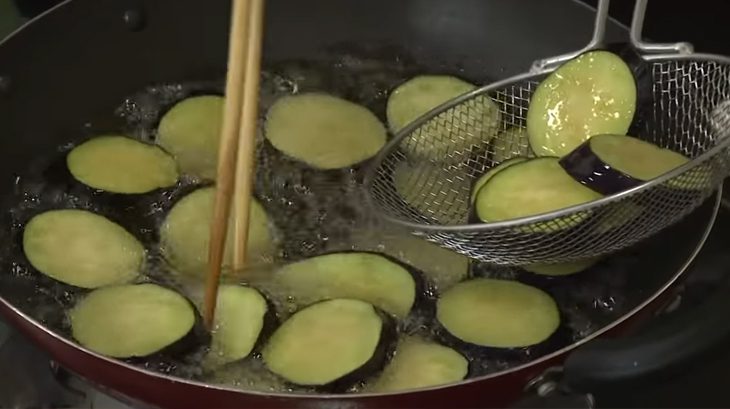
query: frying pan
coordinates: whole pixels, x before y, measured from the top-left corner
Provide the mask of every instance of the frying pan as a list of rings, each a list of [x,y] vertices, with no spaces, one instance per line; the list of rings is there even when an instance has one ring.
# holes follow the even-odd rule
[[[302,395],[249,392],[158,372],[150,362],[130,364],[102,357],[76,345],[58,325],[65,304],[66,291],[24,266],[16,238],[23,221],[16,210],[28,195],[26,180],[39,176],[53,181],[57,168],[43,160],[59,155],[58,148],[80,141],[94,133],[123,126],[116,112],[127,97],[152,84],[218,80],[224,78],[229,14],[229,1],[163,0],[72,0],[63,3],[31,22],[0,44],[0,153],[0,200],[8,211],[3,214],[0,284],[0,313],[62,366],[115,395],[136,403],[164,407],[436,407],[501,407],[537,393],[547,395],[558,384],[586,393],[610,381],[634,379],[686,361],[721,335],[730,332],[703,316],[666,323],[644,334],[612,340],[605,336],[626,333],[666,304],[710,233],[720,201],[720,192],[682,222],[657,237],[611,258],[596,271],[560,280],[546,280],[536,283],[551,291],[564,309],[576,311],[587,320],[586,332],[530,356],[524,355],[507,367],[454,385],[393,394],[343,395]],[[269,0],[267,11],[264,68],[279,67],[285,60],[339,67],[352,61],[397,65],[406,60],[410,72],[450,73],[480,84],[523,71],[534,59],[580,48],[591,33],[592,13],[587,7],[570,1],[545,2],[404,0],[400,1],[316,0],[301,1]],[[626,27],[611,21],[606,32],[609,41],[623,41]],[[381,117],[384,100],[377,95],[366,102]],[[474,266],[474,275],[486,267]],[[357,92],[346,95],[356,100]]]

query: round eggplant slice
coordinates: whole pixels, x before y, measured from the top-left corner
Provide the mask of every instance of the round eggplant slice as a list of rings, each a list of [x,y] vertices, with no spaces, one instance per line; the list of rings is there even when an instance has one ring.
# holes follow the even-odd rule
[[[210,225],[213,213],[215,187],[204,187],[196,190],[184,197],[172,207],[161,227],[161,252],[170,264],[180,273],[203,277],[207,268]],[[258,201],[252,199],[250,209],[248,244],[248,258],[252,264],[263,263],[271,258],[275,246],[271,230],[271,224],[265,210]],[[228,234],[227,244],[224,256],[224,268],[230,266],[232,262],[232,251],[233,219],[231,219]],[[230,274],[229,270],[225,270],[224,274]]]
[[[217,168],[219,142],[222,124],[224,97],[212,95],[204,95],[185,99],[173,106],[161,119],[158,128],[157,143],[173,155],[183,173],[209,180],[215,179]]]
[[[518,157],[514,157],[498,164],[498,165],[490,169],[475,182],[472,190],[471,199],[472,205],[476,201],[477,194],[482,187],[495,175],[500,171],[505,169],[510,166],[514,165],[518,163],[524,162],[528,158]]]
[[[373,392],[391,392],[430,387],[453,383],[464,379],[469,371],[469,363],[466,358],[456,351],[448,347],[418,337],[410,336],[401,340],[397,346],[395,355],[371,387]]]
[[[461,254],[414,236],[399,236],[385,240],[385,252],[407,264],[413,266],[423,273],[427,280],[439,290],[445,290],[463,279],[468,275],[469,267],[469,258]]]
[[[374,156],[383,146],[386,140],[386,129],[376,116],[364,107],[349,101],[326,94],[309,93],[282,97],[268,110],[265,126],[265,136],[274,147],[288,156],[317,169],[328,170],[346,168],[360,163]]]
[[[545,264],[547,263],[525,265],[522,268],[532,273],[541,275],[554,276],[563,276],[575,274],[586,270],[596,264],[601,258],[590,258],[588,259],[584,259],[562,263],[557,263]]]
[[[494,175],[478,192],[475,203],[477,216],[484,222],[495,222],[542,214],[589,202],[598,199],[601,195],[576,181],[561,168],[558,158],[536,158],[512,165]],[[576,215],[571,218],[560,218],[554,226],[546,225],[544,229],[567,228],[583,221],[584,217]]]
[[[67,156],[67,165],[70,172],[76,180],[92,188],[114,193],[129,194],[139,194],[174,185],[178,179],[177,166],[173,158],[157,146],[145,143],[123,136],[100,136],[83,143],[71,150]]]
[[[323,255],[288,264],[275,273],[275,280],[283,293],[294,298],[297,303],[308,304],[318,301],[335,298],[352,298],[368,302],[381,309],[402,319],[406,317],[413,307],[416,296],[416,283],[410,272],[397,263],[377,254],[354,252],[347,252]]]
[[[283,323],[272,335],[262,351],[263,360],[270,370],[293,384],[326,388],[342,389],[363,378],[370,372],[382,368],[387,356],[386,344],[393,335],[387,328],[383,316],[369,303],[352,299],[334,299],[317,303],[299,311]]]
[[[443,293],[437,302],[437,320],[449,334],[461,341],[483,347],[508,348],[526,347],[537,344],[549,338],[559,328],[560,316],[557,305],[550,295],[537,288],[514,281],[480,278],[460,283]]]
[[[475,89],[476,86],[454,77],[443,75],[423,75],[411,79],[397,87],[390,95],[387,105],[387,116],[390,129],[397,132],[431,110],[452,99]],[[471,147],[482,143],[483,133],[478,131],[466,132],[462,129],[449,129],[447,125],[440,125],[444,127],[435,131],[439,134],[424,130],[410,136],[402,146],[410,154],[436,161],[449,161],[447,155],[456,156],[454,152],[464,153],[469,151]],[[500,113],[497,105],[490,98],[478,98],[458,109],[464,110],[461,116],[472,118],[470,126],[481,127],[485,130],[497,130],[500,123]]]
[[[417,212],[442,224],[465,223],[468,216],[469,202],[470,180],[462,171],[452,167],[443,167],[426,162],[422,162],[415,165],[403,161],[392,171],[393,185],[403,200]]]
[[[267,320],[273,319],[273,314],[269,309],[267,301],[262,294],[253,288],[237,285],[222,285],[219,289],[211,343],[210,357],[218,364],[223,364],[243,359],[251,353],[261,336]]]
[[[362,230],[351,237],[349,248],[359,251],[366,251],[382,253],[416,269],[425,280],[439,290],[445,289],[462,280],[469,274],[469,258],[463,255],[430,242],[422,238],[397,230],[384,229],[383,226],[376,226],[372,229]]]
[[[103,355],[118,358],[146,357],[183,340],[193,329],[196,321],[195,308],[186,298],[172,290],[153,284],[145,284],[111,286],[94,290],[76,304],[69,314],[73,338],[86,348]]]
[[[387,117],[390,128],[393,132],[397,132],[430,110],[458,96],[474,90],[476,86],[453,76],[441,75],[421,75],[413,78],[400,85],[390,94],[387,105]]]
[[[600,193],[608,195],[630,189],[664,174],[687,163],[690,159],[681,154],[658,146],[631,136],[606,134],[594,136],[559,161],[565,170],[581,183]]]
[[[31,265],[40,272],[58,281],[77,287],[90,289],[110,285],[127,283],[138,277],[144,261],[145,250],[142,244],[130,233],[119,225],[101,216],[85,210],[65,209],[45,212],[33,217],[26,225],[23,235],[23,250]]]
[[[531,149],[538,156],[562,157],[567,154],[594,135],[609,133],[614,134],[626,134],[633,120],[636,107],[637,92],[636,84],[630,67],[616,54],[606,51],[597,50],[584,53],[565,63],[542,81],[531,98],[526,120]]]

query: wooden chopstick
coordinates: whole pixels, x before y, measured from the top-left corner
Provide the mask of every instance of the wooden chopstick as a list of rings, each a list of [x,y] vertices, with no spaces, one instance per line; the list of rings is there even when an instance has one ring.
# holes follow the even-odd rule
[[[251,0],[249,27],[249,39],[246,58],[245,83],[240,134],[240,141],[235,174],[236,176],[234,194],[234,214],[235,218],[234,231],[233,270],[239,272],[245,268],[247,250],[250,204],[253,188],[252,188],[255,172],[255,141],[257,125],[260,69],[263,32],[264,0]]]
[[[245,192],[237,201],[237,209],[248,208],[250,203],[254,141],[251,129],[255,130],[256,112],[263,22],[263,0],[233,0],[228,56],[228,70],[226,82],[224,113],[221,135],[217,171],[215,203],[210,233],[208,263],[203,314],[204,323],[211,330],[213,325],[219,284],[225,249],[233,192]],[[248,211],[240,218],[237,210],[236,221],[236,246],[247,241]],[[240,149],[243,163],[237,167]],[[245,254],[238,259],[238,263],[245,263]],[[252,55],[256,60],[247,61]],[[236,174],[240,167],[242,174]],[[242,231],[245,237],[240,238]],[[240,178],[242,182],[235,182]]]

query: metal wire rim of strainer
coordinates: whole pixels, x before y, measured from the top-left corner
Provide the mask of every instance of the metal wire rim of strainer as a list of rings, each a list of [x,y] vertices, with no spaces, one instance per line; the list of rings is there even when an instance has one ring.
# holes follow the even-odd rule
[[[713,129],[702,133],[712,135],[709,148],[705,147],[701,153],[692,156],[688,163],[652,180],[631,189],[590,202],[546,213],[515,219],[489,223],[443,223],[423,215],[414,216],[411,210],[395,209],[384,195],[382,187],[383,179],[389,172],[383,172],[383,166],[391,166],[387,161],[399,148],[405,139],[449,111],[478,97],[489,98],[496,102],[495,92],[530,82],[534,84],[553,70],[548,68],[539,72],[520,75],[485,86],[456,98],[426,113],[397,133],[378,154],[371,163],[365,178],[366,197],[369,205],[385,220],[401,226],[433,242],[479,260],[507,265],[565,261],[603,255],[626,247],[663,229],[676,222],[696,208],[710,195],[730,172],[730,158],[728,154],[730,123],[730,57],[710,54],[689,53],[684,55],[666,54],[644,56],[645,61],[655,67],[659,64],[702,64],[698,70],[714,68],[720,70],[721,83],[699,78],[703,83],[694,89],[701,99],[710,94],[715,97],[717,88],[721,90],[721,98],[702,108],[708,108],[708,112],[703,112]],[[518,242],[521,234],[528,232],[535,233],[535,225],[546,224],[583,213],[590,215],[597,210],[613,206],[630,198],[649,194],[669,181],[678,179],[704,164],[708,165],[708,179],[697,189],[691,189],[696,193],[691,202],[669,214],[654,214],[649,225],[637,231],[630,237],[623,237],[617,242],[580,249],[573,251],[563,248],[535,251],[536,242],[528,243],[532,247],[526,251]],[[493,243],[500,234],[511,234],[520,229],[524,229],[518,234],[513,234],[509,238],[513,243],[498,251],[480,244]],[[570,236],[572,242],[589,232],[584,229]],[[684,69],[677,65],[673,74],[681,76]],[[689,78],[691,85],[696,87],[697,79]],[[676,118],[678,123],[688,118]],[[714,89],[703,91],[702,87]],[[658,102],[653,100],[655,110]],[[531,86],[529,94],[535,91]],[[653,88],[657,87],[655,78]],[[697,102],[690,100],[690,105]]]

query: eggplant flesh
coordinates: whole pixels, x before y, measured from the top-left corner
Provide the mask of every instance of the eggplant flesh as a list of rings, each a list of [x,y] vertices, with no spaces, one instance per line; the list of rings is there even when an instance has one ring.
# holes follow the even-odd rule
[[[514,281],[498,279],[476,278],[456,285],[442,294],[437,303],[437,320],[451,337],[468,345],[491,348],[514,348],[527,347],[538,344],[546,340],[558,329],[561,320],[557,304],[551,296],[540,289]]]
[[[395,322],[385,313],[379,310],[371,304],[359,300],[342,298],[323,301],[311,305],[299,311],[286,320],[272,335],[262,350],[263,360],[269,370],[294,385],[310,387],[322,392],[342,392],[382,368],[391,354],[395,344],[396,333]]]
[[[394,357],[375,381],[371,388],[374,392],[393,392],[447,384],[460,381],[469,374],[469,361],[460,353],[453,349],[416,336],[406,336],[399,343]]]
[[[273,328],[276,319],[274,310],[267,299],[258,291],[251,287],[228,284],[220,287],[217,303],[209,360],[216,365],[237,361],[248,357]]]
[[[194,333],[198,322],[196,310],[190,301],[173,290],[154,284],[146,283],[104,287],[93,291],[75,305],[69,314],[73,337],[82,345],[102,355],[118,358],[137,358],[149,356],[171,348],[179,347],[186,350],[190,343],[190,335]]]
[[[625,134],[634,120],[637,94],[636,83],[632,71],[620,56],[608,51],[594,50],[584,53],[565,63],[543,80],[531,97],[526,122],[530,147],[537,156],[561,157],[569,153],[582,143],[595,135],[605,133]]]
[[[405,318],[414,306],[421,286],[416,283],[422,279],[410,271],[405,266],[380,254],[365,252],[341,252],[321,255],[289,264],[276,271],[274,280],[283,291],[278,291],[294,298],[298,304],[306,304],[333,298],[353,298],[368,302],[400,319]]]

